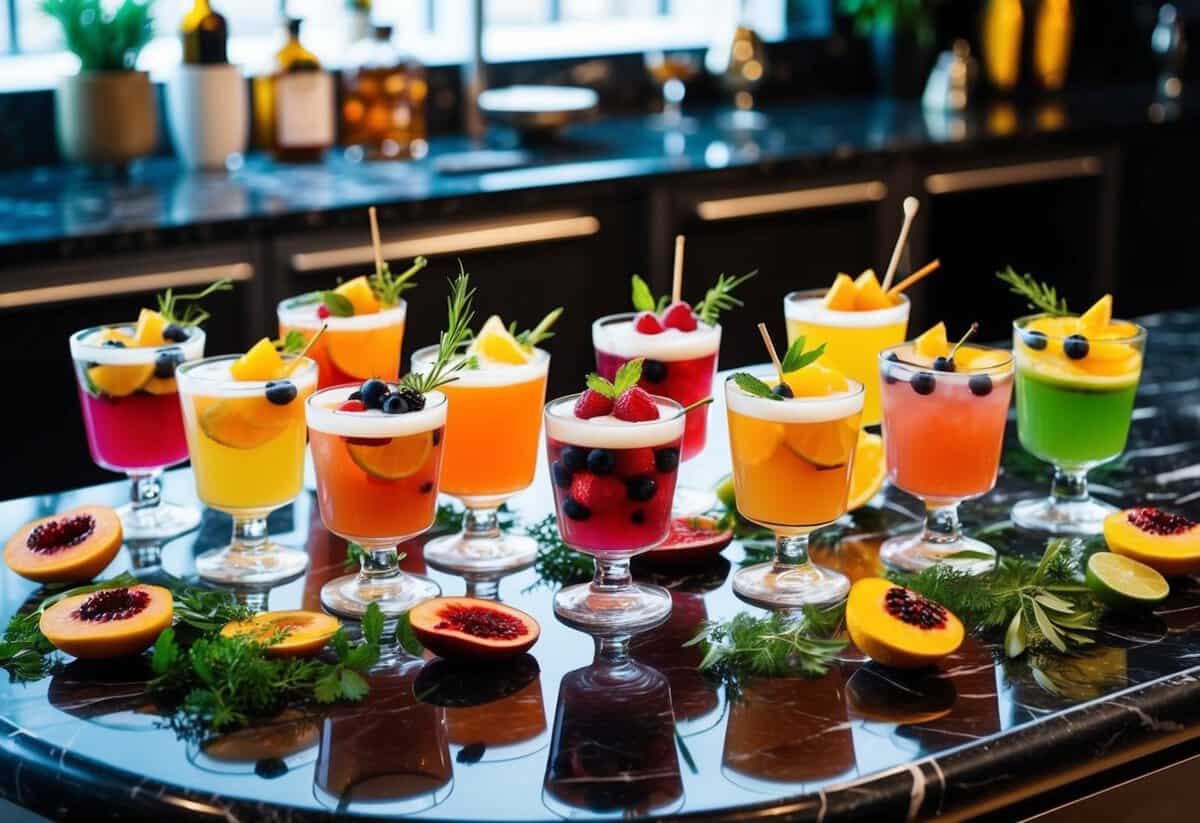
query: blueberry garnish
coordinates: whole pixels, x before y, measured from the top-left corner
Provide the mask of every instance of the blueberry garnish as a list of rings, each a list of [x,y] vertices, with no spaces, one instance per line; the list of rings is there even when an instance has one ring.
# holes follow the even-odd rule
[[[890,385],[898,382],[898,379],[892,375],[891,367],[885,367],[883,370],[883,378],[886,383]],[[895,363],[900,362],[900,359],[896,353],[892,352],[887,355],[885,359],[890,362]]]
[[[667,473],[675,470],[679,463],[679,450],[673,447],[660,449],[655,451],[655,465],[657,470],[661,473]]]
[[[593,449],[588,454],[586,463],[588,470],[598,475],[605,475],[610,473],[615,465],[615,460],[611,452],[604,449]]]
[[[265,395],[268,401],[273,404],[282,406],[290,404],[297,396],[297,388],[291,381],[287,380],[267,382],[265,389]]]
[[[667,369],[664,363],[660,361],[651,359],[643,360],[642,377],[646,382],[657,384],[665,380],[667,375]]]
[[[406,398],[398,394],[388,394],[383,398],[382,409],[386,414],[404,414],[410,412],[410,407]]]
[[[177,366],[184,361],[184,356],[182,350],[175,348],[168,348],[159,352],[156,357],[154,367],[154,377],[161,379],[168,379],[173,377]]]
[[[932,364],[933,371],[946,372],[954,372],[956,368],[953,358],[948,357],[936,357]]]
[[[163,338],[168,341],[180,343],[186,341],[188,337],[188,331],[182,326],[175,323],[171,323],[164,328],[162,334]]]
[[[562,508],[563,513],[570,519],[580,521],[586,520],[591,516],[591,511],[585,506],[572,498],[568,497],[563,501]]]
[[[384,381],[372,378],[364,382],[360,388],[360,397],[361,401],[367,409],[378,409],[382,408],[384,398],[389,394],[389,389],[387,385]]]
[[[936,385],[936,381],[934,375],[929,372],[918,372],[911,377],[909,381],[911,386],[915,392],[921,395],[928,395],[934,392]]]
[[[993,388],[993,384],[991,378],[985,374],[979,374],[971,376],[968,382],[968,387],[973,394],[980,397],[990,394]]]
[[[573,474],[563,463],[559,462],[552,463],[552,475],[554,483],[561,488],[569,488],[572,480]]]
[[[794,398],[794,394],[788,383],[782,382],[772,388],[772,392],[775,396],[787,399]]]
[[[633,501],[644,502],[653,498],[657,489],[657,483],[654,478],[646,475],[634,477],[628,480],[626,485],[628,497]]]
[[[586,450],[575,446],[565,446],[560,453],[560,459],[563,465],[572,473],[583,470],[587,465],[587,459],[588,455]]]
[[[1088,340],[1082,335],[1074,334],[1067,337],[1063,342],[1063,350],[1067,357],[1074,360],[1079,360],[1087,357],[1090,347]]]
[[[114,339],[110,339],[104,341],[102,345],[105,347],[120,348],[125,348],[126,346],[124,342],[119,340]]]
[[[1048,341],[1045,334],[1036,330],[1026,330],[1021,332],[1022,339],[1025,345],[1031,349],[1036,350],[1043,350],[1047,347]]]
[[[644,510],[640,509],[634,509],[630,515],[630,521],[636,525],[641,525],[645,523],[646,519],[646,514]]]

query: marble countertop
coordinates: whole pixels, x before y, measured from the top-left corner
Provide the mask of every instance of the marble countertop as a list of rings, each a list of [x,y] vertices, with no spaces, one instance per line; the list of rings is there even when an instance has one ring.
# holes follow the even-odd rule
[[[1200,581],[1177,580],[1165,604],[1141,618],[1105,618],[1095,651],[1073,659],[1048,655],[1005,661],[993,639],[973,638],[934,671],[904,676],[865,661],[851,646],[822,679],[750,679],[738,698],[696,673],[699,650],[680,646],[704,620],[726,618],[745,608],[730,592],[729,574],[747,555],[737,541],[714,562],[691,573],[664,574],[639,564],[638,575],[668,585],[675,608],[668,625],[632,640],[633,661],[620,670],[595,662],[592,639],[559,623],[552,614],[553,584],[528,570],[499,581],[500,598],[536,616],[544,633],[528,658],[502,671],[482,672],[417,659],[375,677],[368,701],[315,714],[298,713],[204,746],[179,736],[141,693],[145,670],[64,663],[40,682],[0,684],[0,796],[51,817],[86,811],[91,819],[325,820],[336,811],[349,816],[404,814],[435,821],[554,820],[561,816],[703,814],[709,819],[743,819],[755,810],[787,811],[794,820],[901,820],[978,809],[980,804],[1038,787],[1064,770],[1124,757],[1135,746],[1165,744],[1200,731]],[[1155,502],[1200,519],[1200,311],[1149,317],[1149,350],[1126,455],[1095,473],[1094,491],[1114,503]],[[917,502],[894,489],[818,537],[815,558],[856,578],[879,572],[877,549],[884,535],[916,527]],[[968,527],[1007,553],[1040,555],[1043,538],[1014,528],[1005,518],[1014,501],[1047,490],[1046,468],[1021,452],[1011,425],[1001,479],[993,493],[963,506]],[[341,572],[346,544],[323,529],[313,497],[307,494],[270,519],[277,540],[308,546],[313,565],[305,578],[271,591],[271,608],[317,607],[321,583]],[[145,579],[192,576],[194,554],[228,538],[229,519],[207,511],[200,530],[159,547],[129,547],[105,574],[133,568]],[[114,484],[0,503],[0,534],[29,519],[83,503],[119,503],[126,486]],[[683,469],[682,482],[712,481],[728,469],[728,451],[723,409],[711,411],[708,448]],[[0,571],[0,620],[40,596],[33,585]],[[513,502],[519,517],[532,522],[552,509],[544,464],[532,488]],[[168,473],[168,497],[195,500],[188,470]],[[465,591],[464,580],[429,570],[448,595]],[[404,562],[410,570],[425,570],[416,542]]]
[[[634,182],[647,177],[801,163],[813,169],[846,168],[879,156],[1003,145],[1041,150],[1058,138],[1113,139],[1127,130],[1194,122],[1195,108],[1186,101],[1163,105],[1154,101],[1150,88],[1125,87],[1084,92],[1032,102],[993,102],[961,115],[925,112],[917,102],[885,99],[847,99],[768,106],[750,122],[718,109],[694,110],[682,131],[662,131],[647,117],[613,117],[575,126],[558,143],[516,151],[504,131],[493,134],[487,152],[476,151],[461,137],[436,137],[423,160],[400,163],[358,163],[332,152],[324,164],[281,166],[254,154],[231,173],[188,173],[169,157],[143,161],[130,180],[119,182],[90,180],[75,168],[32,169],[0,173],[0,247],[40,247],[46,244],[103,239],[121,250],[155,245],[164,233],[194,230],[196,240],[248,236],[266,225],[303,230],[321,222],[317,216],[370,204],[397,205],[593,183]]]

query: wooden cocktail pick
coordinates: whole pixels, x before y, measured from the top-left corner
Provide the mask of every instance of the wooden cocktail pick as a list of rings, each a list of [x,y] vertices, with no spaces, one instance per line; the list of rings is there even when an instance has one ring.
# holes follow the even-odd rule
[[[376,206],[371,206],[368,211],[369,217],[376,273],[381,275],[384,263],[383,261],[380,236],[377,219]]]
[[[675,244],[672,295],[672,303],[676,303],[681,300],[682,290],[682,282],[684,251],[685,240],[684,235],[676,235]]]
[[[311,349],[319,338],[324,334],[327,329],[327,324],[323,324],[317,332],[308,340],[304,346],[294,357],[294,359],[285,364],[283,372],[284,377],[290,376],[295,369]]]
[[[757,325],[772,362],[776,368],[780,384],[784,384],[784,373],[782,364],[770,336],[765,323],[760,323]]]
[[[899,264],[902,252],[906,245],[911,227],[920,206],[919,202],[916,197],[908,196],[903,202],[904,221],[887,269],[884,279],[881,285],[884,292],[889,290]]]
[[[940,259],[935,259],[914,272],[887,291],[888,295],[897,295],[934,272],[940,267]]]

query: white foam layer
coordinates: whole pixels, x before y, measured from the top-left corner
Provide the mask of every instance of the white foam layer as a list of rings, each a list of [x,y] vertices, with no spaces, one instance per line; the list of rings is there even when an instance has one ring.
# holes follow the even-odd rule
[[[725,387],[727,408],[731,411],[748,417],[782,423],[812,423],[839,420],[860,412],[863,407],[864,394],[862,385],[849,379],[850,390],[819,397],[804,397],[781,400],[771,400],[746,393],[731,379],[727,379]],[[766,382],[773,382],[776,378],[774,372],[760,372],[753,375]]]
[[[307,425],[312,429],[334,435],[351,437],[386,438],[400,437],[433,430],[445,424],[447,413],[446,397],[440,392],[433,391],[426,394],[426,407],[421,411],[402,414],[389,414],[376,410],[361,412],[340,412],[336,410],[359,387],[352,385],[326,389],[311,395],[306,404]]]
[[[827,309],[824,304],[825,290],[807,291],[790,293],[784,299],[785,318],[794,321],[811,323],[815,325],[852,328],[871,328],[895,324],[906,324],[911,306],[907,297],[901,294],[899,304],[885,309],[862,311],[846,311]]]
[[[231,364],[238,359],[240,355],[224,355],[185,364],[176,370],[176,381],[181,392],[211,396],[242,397],[263,394],[268,383],[277,381],[240,381],[233,378],[230,372]],[[316,362],[305,356],[288,376],[278,380],[290,380],[301,392],[315,388],[318,374]],[[297,359],[291,355],[284,355],[283,360],[287,362]]]
[[[668,329],[656,335],[647,335],[636,331],[632,322],[637,315],[628,313],[601,318],[592,324],[593,346],[599,351],[625,358],[643,357],[668,362],[687,360],[713,354],[719,349],[721,335],[721,325],[708,325],[701,322],[695,331],[685,332],[675,329]]]
[[[547,408],[546,423],[547,435],[555,440],[572,445],[593,448],[623,449],[661,446],[682,438],[686,419],[679,405],[663,399],[656,399],[661,419],[655,421],[635,422],[623,421],[611,416],[582,419],[575,417],[573,410],[578,394],[553,401]]]
[[[479,369],[463,369],[454,373],[455,380],[453,386],[460,388],[474,388],[512,385],[546,378],[550,357],[548,353],[540,349],[535,349],[532,359],[528,363],[520,364],[498,363],[479,359]],[[417,351],[412,355],[411,368],[414,373],[422,374],[429,371],[437,355],[438,346],[428,346]]]
[[[100,336],[103,328],[115,328],[132,337],[136,328],[132,325],[116,325],[85,330],[72,335],[69,340],[71,355],[76,360],[105,365],[142,365],[155,362],[159,353],[165,349],[182,349],[185,361],[193,361],[203,356],[205,337],[203,330],[192,326],[189,338],[181,343],[167,342],[157,347],[125,347],[105,346]]]
[[[327,318],[320,318],[317,313],[320,302],[302,303],[317,293],[310,293],[279,302],[277,309],[278,322],[284,327],[315,330],[324,325],[331,331],[361,331],[390,326],[404,322],[406,318],[407,303],[401,298],[396,306],[375,313],[345,317],[331,316]],[[299,300],[303,305],[294,305]]]

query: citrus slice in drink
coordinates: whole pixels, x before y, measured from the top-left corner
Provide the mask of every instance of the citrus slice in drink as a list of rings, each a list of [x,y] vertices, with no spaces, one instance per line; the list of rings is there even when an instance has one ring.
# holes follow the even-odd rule
[[[429,431],[413,435],[394,438],[382,445],[367,444],[356,438],[356,442],[347,440],[346,446],[351,459],[364,471],[376,479],[387,480],[396,480],[406,478],[416,473],[423,467],[433,448],[432,436]]]
[[[380,311],[380,304],[371,286],[367,276],[359,276],[338,286],[334,291],[339,295],[345,298],[353,307],[354,315],[372,314]]]
[[[140,311],[134,334],[137,346],[142,347],[162,346],[165,341],[163,334],[166,324],[164,317],[158,312],[144,308]]]
[[[892,301],[883,290],[873,269],[866,269],[854,282],[856,292],[855,309],[861,311],[879,310],[893,306]]]
[[[850,489],[847,510],[854,510],[867,504],[878,492],[882,486],[886,476],[886,464],[882,438],[878,435],[860,431],[856,445],[850,483]]]
[[[835,278],[834,283],[824,297],[824,304],[827,309],[842,311],[851,311],[855,310],[858,291],[853,280],[848,274],[840,273]]]
[[[128,365],[97,365],[87,369],[86,374],[90,392],[111,397],[124,397],[132,394],[141,388],[153,377],[154,363]]]
[[[791,451],[803,460],[819,470],[840,468],[852,459],[858,437],[857,418],[847,419],[790,427],[785,435],[787,444]]]
[[[784,428],[782,424],[754,420],[752,423],[733,424],[730,428],[731,445],[739,463],[744,466],[756,466],[770,459],[775,453],[784,440]]]
[[[1145,608],[1162,602],[1169,594],[1169,585],[1163,575],[1146,564],[1128,557],[1109,552],[1097,552],[1087,559],[1086,584],[1103,603],[1115,608]]]
[[[325,334],[327,352],[335,367],[345,374],[357,379],[364,380],[374,377],[390,380],[396,378],[399,367],[399,355],[404,327],[402,323],[391,326],[367,330],[343,331],[330,331]]]
[[[264,337],[257,342],[254,346],[230,365],[230,376],[237,381],[266,381],[273,380],[281,376],[284,370],[284,363],[273,343],[269,339]]]
[[[195,397],[195,405],[199,426],[206,435],[219,444],[232,448],[244,450],[264,445],[282,434],[293,421],[294,413],[291,407],[271,404],[265,397],[249,397],[243,398]]]
[[[520,365],[528,362],[532,353],[527,351],[506,328],[498,315],[492,315],[486,322],[469,348],[469,352],[485,360],[497,363]]]

